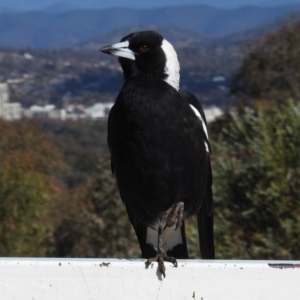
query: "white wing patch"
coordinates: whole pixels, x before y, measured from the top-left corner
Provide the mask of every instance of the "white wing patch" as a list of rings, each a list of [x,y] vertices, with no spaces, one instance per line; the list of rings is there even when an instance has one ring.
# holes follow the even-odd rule
[[[206,125],[200,113],[193,105],[189,104],[191,108],[194,112],[197,117],[201,120],[202,126],[207,139],[208,140],[209,140],[208,135],[208,133]],[[206,150],[209,153],[210,152],[209,149],[207,142],[204,142]]]
[[[164,39],[161,47],[166,57],[165,73],[168,77],[164,80],[166,82],[176,89],[178,92],[179,88],[180,74],[179,75],[180,69],[180,67],[176,52],[173,47],[168,41]]]

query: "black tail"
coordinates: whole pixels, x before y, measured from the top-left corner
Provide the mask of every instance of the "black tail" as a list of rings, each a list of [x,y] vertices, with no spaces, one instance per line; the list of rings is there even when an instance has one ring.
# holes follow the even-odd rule
[[[203,202],[201,207],[197,214],[198,227],[200,247],[201,255],[202,259],[214,259],[215,257],[214,241],[213,220],[213,203],[212,186],[211,188],[212,183],[211,170],[210,171],[210,176],[208,181],[207,188],[206,198]]]

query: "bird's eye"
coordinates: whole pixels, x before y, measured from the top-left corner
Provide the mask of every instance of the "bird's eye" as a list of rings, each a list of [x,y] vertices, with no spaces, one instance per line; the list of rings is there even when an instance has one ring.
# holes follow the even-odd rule
[[[149,51],[149,46],[145,44],[142,44],[139,49],[140,51],[140,52],[144,53]]]

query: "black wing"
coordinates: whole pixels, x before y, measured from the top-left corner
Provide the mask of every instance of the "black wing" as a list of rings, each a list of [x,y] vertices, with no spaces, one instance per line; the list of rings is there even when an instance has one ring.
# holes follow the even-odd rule
[[[214,259],[215,257],[214,243],[213,220],[213,205],[212,182],[212,174],[210,160],[210,148],[208,138],[205,134],[206,139],[205,142],[207,143],[209,151],[207,152],[208,166],[208,175],[205,196],[202,202],[202,204],[197,214],[198,230],[200,243],[201,255],[202,259]],[[202,121],[206,127],[207,126],[205,115],[203,110],[197,98],[193,94],[189,92],[184,90],[179,90],[182,97],[200,113]]]

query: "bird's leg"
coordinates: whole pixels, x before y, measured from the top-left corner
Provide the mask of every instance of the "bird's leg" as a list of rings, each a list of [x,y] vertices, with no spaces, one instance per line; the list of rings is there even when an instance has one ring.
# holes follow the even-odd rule
[[[175,225],[176,225],[175,230],[179,227],[183,226],[182,225],[182,222],[184,210],[184,203],[182,202],[178,202],[174,204],[163,214],[162,220],[164,220],[166,224],[165,225],[164,229],[167,227],[172,227]]]
[[[152,262],[157,262],[158,264],[158,268],[161,274],[165,277],[165,268],[164,261],[170,262],[173,263],[174,266],[177,267],[177,262],[175,258],[173,257],[168,257],[164,249],[163,250],[162,234],[163,230],[161,224],[158,229],[158,240],[157,253],[155,257],[151,258],[149,258],[146,262],[146,267],[147,269]]]
[[[158,230],[158,237],[157,254],[154,258],[149,258],[146,262],[146,268],[148,268],[151,263],[156,261],[157,263],[158,261],[158,267],[161,274],[165,277],[165,268],[164,261],[171,262],[176,268],[178,264],[176,260],[174,257],[168,257],[163,247],[162,234],[164,229],[167,227],[172,227],[176,225],[175,231],[178,227],[182,226],[182,222],[184,207],[184,203],[182,202],[178,202],[173,205],[163,214],[162,219],[163,220],[164,220],[166,224],[162,230],[162,225],[159,225]]]

